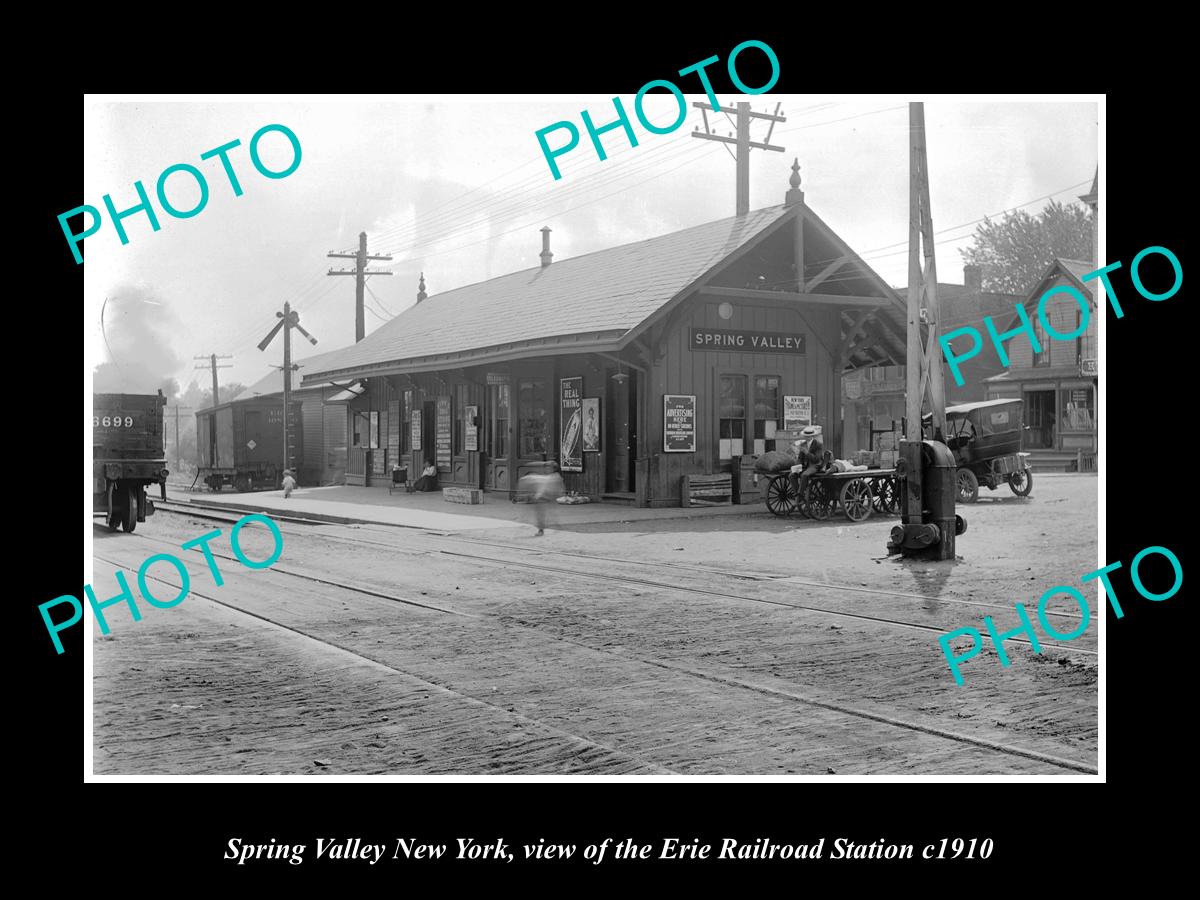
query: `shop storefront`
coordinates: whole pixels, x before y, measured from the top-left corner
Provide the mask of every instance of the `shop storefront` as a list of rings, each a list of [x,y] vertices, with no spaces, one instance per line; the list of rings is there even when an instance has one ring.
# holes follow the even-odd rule
[[[1057,455],[1069,460],[1098,450],[1096,339],[1096,313],[1089,283],[1081,278],[1095,267],[1087,263],[1055,259],[1024,303],[1027,310],[1035,309],[1042,294],[1054,287],[1068,286],[1079,292],[1091,305],[1088,325],[1083,333],[1071,340],[1050,339],[1037,317],[1032,320],[1037,350],[1028,335],[1022,334],[1009,340],[1010,367],[1005,373],[987,379],[987,399],[1023,399],[1025,430],[1022,447],[1050,461]],[[1077,303],[1057,302],[1047,308],[1053,329],[1062,335],[1078,330],[1081,314]]]

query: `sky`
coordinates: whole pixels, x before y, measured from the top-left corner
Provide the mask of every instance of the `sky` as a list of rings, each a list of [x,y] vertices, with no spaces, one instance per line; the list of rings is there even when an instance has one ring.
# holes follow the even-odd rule
[[[119,212],[138,203],[134,182],[141,180],[160,220],[157,233],[142,212],[122,220],[130,243],[122,245],[107,214],[98,232],[85,240],[85,338],[106,390],[113,374],[124,391],[153,391],[164,383],[212,382],[195,356],[226,355],[220,381],[256,382],[283,361],[280,337],[263,353],[256,348],[288,300],[318,344],[294,340],[296,360],[354,343],[354,277],[326,275],[354,261],[326,258],[329,251],[354,252],[360,231],[367,231],[370,254],[391,256],[367,282],[367,333],[414,303],[422,271],[430,295],[539,264],[542,226],[549,226],[555,261],[728,217],[735,213],[735,163],[725,145],[690,136],[703,122],[690,94],[687,121],[671,135],[652,135],[632,118],[633,97],[621,97],[633,120],[638,146],[632,148],[621,128],[602,135],[608,159],[597,159],[579,115],[586,108],[598,127],[616,117],[611,96],[574,97],[408,97],[165,101],[90,96],[85,99],[85,202],[103,211],[106,193]],[[908,96],[763,95],[755,97],[720,96],[722,105],[748,99],[755,112],[780,112],[769,142],[787,152],[751,151],[751,206],[754,210],[783,203],[793,159],[798,159],[806,203],[894,287],[906,285],[908,225]],[[978,221],[1018,207],[1035,214],[1048,199],[1072,203],[1089,188],[1098,162],[1096,102],[928,100],[924,106],[939,281],[962,283],[961,256]],[[200,169],[210,190],[207,205],[191,218],[171,218],[154,195],[160,172],[180,162]],[[247,150],[252,134],[271,123],[292,129],[301,145],[301,164],[287,177],[269,180],[254,168]],[[577,124],[581,144],[557,159],[563,178],[554,180],[534,135],[563,119]],[[282,171],[293,159],[286,137],[272,131],[258,145],[266,168]],[[185,171],[166,180],[169,202],[183,211],[196,205],[200,189]],[[228,154],[244,193],[236,197],[218,159],[200,154],[236,139],[242,143]],[[677,112],[670,94],[647,94],[648,120],[667,125]],[[710,126],[721,135],[734,131],[726,115],[709,113]],[[769,122],[752,125],[752,140],[764,140]],[[566,132],[547,137],[556,148]]]

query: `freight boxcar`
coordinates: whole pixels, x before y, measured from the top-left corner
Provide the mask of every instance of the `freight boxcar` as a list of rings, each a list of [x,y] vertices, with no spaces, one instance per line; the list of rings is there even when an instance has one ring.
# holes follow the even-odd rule
[[[284,465],[284,434],[283,405],[281,399],[256,398],[227,403],[197,412],[198,479],[215,491],[227,484],[233,485],[238,492],[279,488]],[[302,458],[302,437],[301,404],[295,401],[291,405],[291,469],[296,470],[296,461]]]
[[[110,529],[122,528],[127,532],[134,532],[137,523],[154,513],[153,502],[146,496],[146,487],[155,483],[160,485],[162,498],[166,500],[166,479],[169,473],[165,461],[163,416],[166,399],[160,391],[157,395],[134,394],[93,394],[93,513],[104,515]]]

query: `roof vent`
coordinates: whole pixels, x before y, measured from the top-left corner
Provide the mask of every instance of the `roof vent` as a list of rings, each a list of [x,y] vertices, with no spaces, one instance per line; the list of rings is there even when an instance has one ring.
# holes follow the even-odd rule
[[[543,242],[542,250],[540,256],[542,269],[548,267],[551,263],[553,254],[550,250],[550,237],[551,229],[548,227],[543,227],[541,230]]]

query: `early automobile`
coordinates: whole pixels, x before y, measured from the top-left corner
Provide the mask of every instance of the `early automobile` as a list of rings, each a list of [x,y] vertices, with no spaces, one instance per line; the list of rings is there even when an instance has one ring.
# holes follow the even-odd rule
[[[1023,428],[1023,401],[1018,399],[997,399],[946,407],[947,433],[943,439],[955,456],[957,500],[969,503],[977,501],[980,484],[993,491],[1006,482],[1017,496],[1026,497],[1032,489],[1032,474],[1027,453],[1021,452]],[[932,437],[932,417],[928,413],[924,418],[926,437]]]

